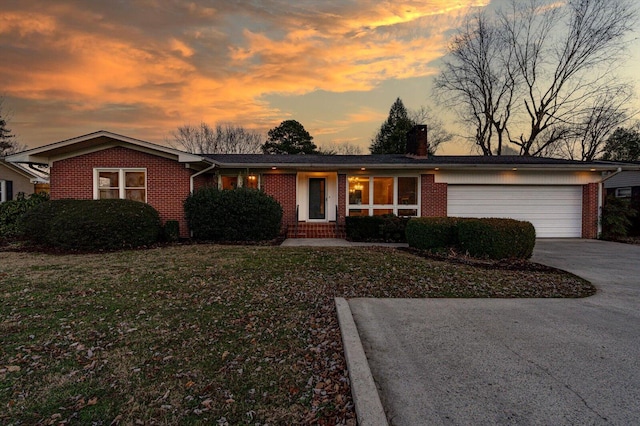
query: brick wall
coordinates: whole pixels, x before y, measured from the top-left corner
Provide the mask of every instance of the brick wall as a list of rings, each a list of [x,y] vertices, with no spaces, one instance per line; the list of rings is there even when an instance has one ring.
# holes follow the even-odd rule
[[[297,178],[296,174],[264,174],[262,177],[262,188],[265,193],[272,196],[282,205],[283,211],[283,221],[282,225],[284,229],[294,224],[296,220],[296,198]]]
[[[336,220],[339,225],[344,225],[346,221],[345,219],[346,211],[347,184],[347,178],[346,174],[338,174],[338,200],[337,204],[338,210],[338,216]]]
[[[447,216],[447,183],[435,183],[435,176],[431,174],[423,174],[421,177],[421,217],[434,217]]]
[[[598,221],[599,217],[598,210],[598,183],[592,183],[583,185],[582,210],[582,238],[596,239],[598,235]]]
[[[147,202],[157,209],[163,222],[167,220],[177,220],[180,225],[180,237],[188,237],[189,235],[182,204],[190,192],[190,179],[191,171],[176,161],[121,147],[116,147],[55,162],[50,171],[50,195],[52,199],[72,198],[77,199],[93,199],[93,168],[147,168]]]

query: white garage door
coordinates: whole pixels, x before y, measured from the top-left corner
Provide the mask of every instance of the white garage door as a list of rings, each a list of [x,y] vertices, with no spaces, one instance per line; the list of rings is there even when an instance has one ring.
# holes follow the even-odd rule
[[[531,186],[509,185],[448,185],[447,210],[449,216],[470,217],[499,217],[530,221],[536,229],[536,237],[581,237],[582,229],[582,186]]]

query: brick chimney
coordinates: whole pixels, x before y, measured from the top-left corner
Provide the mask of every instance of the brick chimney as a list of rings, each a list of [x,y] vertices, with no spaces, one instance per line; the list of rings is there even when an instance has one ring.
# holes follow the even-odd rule
[[[406,154],[410,156],[425,157],[425,159],[428,155],[427,125],[416,125],[407,132]]]

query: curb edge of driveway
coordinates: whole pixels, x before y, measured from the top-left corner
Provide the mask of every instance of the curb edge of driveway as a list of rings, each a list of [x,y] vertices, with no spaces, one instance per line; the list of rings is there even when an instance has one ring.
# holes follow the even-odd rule
[[[357,417],[358,425],[362,426],[375,425],[389,425],[375,384],[349,305],[346,299],[337,297],[335,302],[343,343],[343,347],[350,379],[351,391],[354,402]]]

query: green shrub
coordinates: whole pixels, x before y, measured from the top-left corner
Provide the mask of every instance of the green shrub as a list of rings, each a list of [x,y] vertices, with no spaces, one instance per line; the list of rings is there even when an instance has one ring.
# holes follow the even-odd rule
[[[167,220],[163,227],[163,237],[165,241],[170,242],[174,242],[179,240],[179,222],[175,220]]]
[[[616,239],[628,236],[629,231],[633,224],[632,219],[637,216],[637,212],[633,207],[628,199],[620,198],[611,195],[606,197],[605,203],[603,209],[602,215],[603,237],[606,239]]]
[[[19,227],[26,238],[35,242],[65,249],[94,250],[112,250],[137,247],[154,244],[158,241],[161,229],[159,214],[151,205],[135,201],[114,199],[116,200],[55,200],[46,202],[34,207],[20,218]]]
[[[44,193],[36,194],[32,194],[27,197],[25,197],[24,193],[19,193],[15,200],[11,200],[0,204],[0,238],[8,238],[15,237],[18,233],[17,223],[19,218],[30,209],[35,206],[48,200],[49,198],[48,194]]]
[[[405,235],[405,228],[409,220],[409,218],[392,215],[383,215],[381,216],[354,216],[346,217],[346,235],[349,240],[354,241],[379,242],[406,242]]]
[[[225,241],[261,241],[275,239],[280,232],[283,212],[281,205],[272,197],[259,190],[244,188],[229,190],[221,190],[211,187],[205,187],[196,191],[185,200],[184,207],[187,221],[194,238],[200,240]]]
[[[461,221],[457,224],[457,236],[460,249],[475,257],[487,257],[493,259],[516,258],[527,259],[531,257],[535,244],[535,229],[530,222],[521,221],[510,219],[484,218],[482,219],[472,219]]]
[[[410,247],[426,250],[440,250],[457,245],[457,225],[461,219],[454,217],[423,217],[419,218],[414,218],[409,221],[406,227],[406,239]]]

